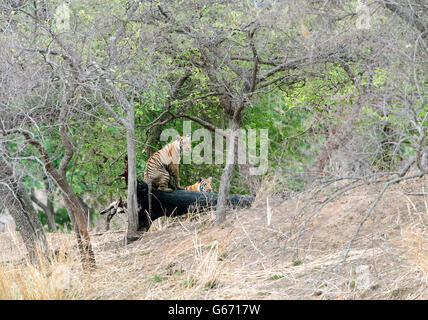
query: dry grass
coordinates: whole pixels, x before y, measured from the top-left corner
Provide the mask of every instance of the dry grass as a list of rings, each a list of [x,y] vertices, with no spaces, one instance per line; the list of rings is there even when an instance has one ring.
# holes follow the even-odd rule
[[[426,192],[423,187],[421,194],[425,194],[423,203],[425,204],[419,211],[417,205],[409,198],[407,196],[407,206],[409,214],[413,215],[415,221],[409,225],[405,225],[401,230],[402,237],[405,248],[407,258],[418,270],[422,271],[428,280],[428,229],[427,231],[428,204]]]
[[[50,263],[40,252],[37,266],[31,264],[22,246],[18,245],[19,239],[17,233],[9,231],[6,236],[14,243],[15,255],[21,258],[13,260],[5,260],[6,255],[2,254],[2,263],[0,263],[0,300],[7,300],[15,299],[22,300],[52,300],[71,299],[75,297],[77,293],[72,287],[73,280],[78,281],[73,275],[73,271],[77,269],[75,266],[77,259],[65,254],[70,248],[69,237],[62,242],[58,248],[57,254],[53,255]]]
[[[371,217],[364,224],[354,242],[345,263],[341,263],[345,247],[367,209],[373,202],[381,186],[366,186],[349,192],[325,206],[322,210],[307,221],[296,255],[295,246],[296,234],[311,213],[310,209],[301,211],[306,194],[283,202],[267,195],[259,195],[253,208],[229,212],[227,222],[221,226],[213,226],[214,213],[195,212],[184,217],[157,220],[141,240],[124,247],[122,241],[124,230],[92,234],[92,240],[97,262],[97,270],[90,274],[83,273],[76,251],[72,234],[47,234],[52,249],[65,244],[70,255],[40,270],[29,266],[23,258],[25,251],[19,238],[11,240],[11,235],[0,234],[0,249],[2,262],[0,270],[0,298],[7,299],[298,299],[427,299],[428,249],[427,234],[428,216],[426,188],[427,179],[396,184],[387,191]],[[59,285],[64,273],[72,274],[68,287]],[[319,199],[329,195],[327,188],[318,194]]]

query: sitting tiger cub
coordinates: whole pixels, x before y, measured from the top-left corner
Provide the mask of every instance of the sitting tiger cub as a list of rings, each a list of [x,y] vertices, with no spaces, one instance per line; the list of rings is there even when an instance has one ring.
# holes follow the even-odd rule
[[[175,189],[183,189],[179,184],[179,163],[181,154],[185,151],[190,151],[190,135],[186,136],[177,136],[176,140],[166,145],[161,149],[153,154],[148,160],[144,174],[144,181],[148,184],[149,204],[149,212],[151,212],[152,186],[161,191],[167,192],[171,192]]]
[[[206,192],[212,192],[211,181],[212,181],[212,177],[210,177],[207,179],[200,177],[199,180],[195,184],[185,187],[185,190],[193,191]]]

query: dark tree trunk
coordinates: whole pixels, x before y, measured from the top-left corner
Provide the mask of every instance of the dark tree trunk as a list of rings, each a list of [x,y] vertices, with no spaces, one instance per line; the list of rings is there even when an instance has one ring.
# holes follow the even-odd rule
[[[46,213],[48,222],[48,226],[50,227],[53,232],[57,232],[57,228],[55,220],[55,214],[53,202],[48,196],[47,199],[47,209]]]
[[[138,205],[139,209],[138,214],[139,219],[138,230],[141,231],[147,231],[153,221],[162,216],[177,216],[185,214],[189,212],[192,206],[196,206],[202,209],[207,209],[216,207],[218,203],[219,195],[212,193],[188,191],[186,190],[175,190],[172,192],[161,192],[154,188],[153,187],[152,210],[150,216],[148,213],[148,185],[143,181],[139,179],[137,192],[138,196]],[[247,196],[232,195],[225,198],[225,207],[245,208],[250,207],[253,201],[253,197]]]
[[[153,187],[152,209],[151,214],[148,214],[148,185],[143,181],[139,179],[137,188],[138,202],[138,232],[148,231],[153,221],[163,216],[177,216],[186,214],[193,211],[196,207],[200,210],[205,210],[215,208],[218,202],[219,196],[213,193],[198,192],[183,190],[175,190],[172,192],[162,192]],[[226,198],[226,206],[234,208],[247,208],[252,205],[254,198],[250,196],[231,195]],[[111,203],[109,207],[100,212],[101,215],[108,213],[106,217],[106,230],[109,230],[109,223],[115,214],[125,211],[126,203],[120,198],[119,200]]]
[[[159,126],[154,126],[156,127],[152,128],[151,133],[148,139],[147,140],[147,145],[146,149],[148,160],[157,150],[157,149],[153,144],[154,141],[159,141],[159,140],[161,133],[161,127]]]

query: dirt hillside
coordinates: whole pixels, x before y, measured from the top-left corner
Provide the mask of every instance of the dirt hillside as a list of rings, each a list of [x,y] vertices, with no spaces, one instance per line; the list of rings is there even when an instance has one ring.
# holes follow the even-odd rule
[[[318,211],[319,205],[333,193],[338,184],[321,190],[311,199],[319,201],[313,207],[307,205],[308,194],[300,194],[291,199],[260,196],[251,209],[229,212],[227,222],[219,227],[213,225],[214,212],[194,214],[186,217],[158,220],[141,240],[124,247],[122,241],[124,230],[101,231],[101,226],[91,233],[98,269],[90,276],[84,273],[79,262],[73,234],[48,234],[50,246],[68,252],[68,256],[60,261],[65,271],[61,273],[60,298],[69,299],[428,299],[428,233],[428,178],[395,184],[389,188],[356,234],[357,229],[381,190],[381,185],[364,186],[350,191],[328,203]],[[17,232],[0,233],[0,258],[5,269],[10,273],[19,269],[25,274],[26,265],[23,261],[25,250]],[[345,250],[353,238],[347,258],[343,263]]]

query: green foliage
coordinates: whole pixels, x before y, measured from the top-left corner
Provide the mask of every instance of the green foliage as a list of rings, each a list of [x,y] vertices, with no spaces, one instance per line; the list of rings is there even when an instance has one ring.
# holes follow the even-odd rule
[[[66,231],[70,231],[72,228],[71,222],[66,209],[63,206],[55,211],[54,216],[55,221],[58,226],[59,230]],[[48,226],[47,218],[45,213],[41,210],[38,210],[37,212],[40,220],[43,226],[46,226],[47,231],[52,232],[52,231]]]
[[[58,225],[60,230],[71,230],[72,228],[71,222],[67,212],[66,208],[62,207],[60,209],[59,207],[55,213],[55,220]]]

